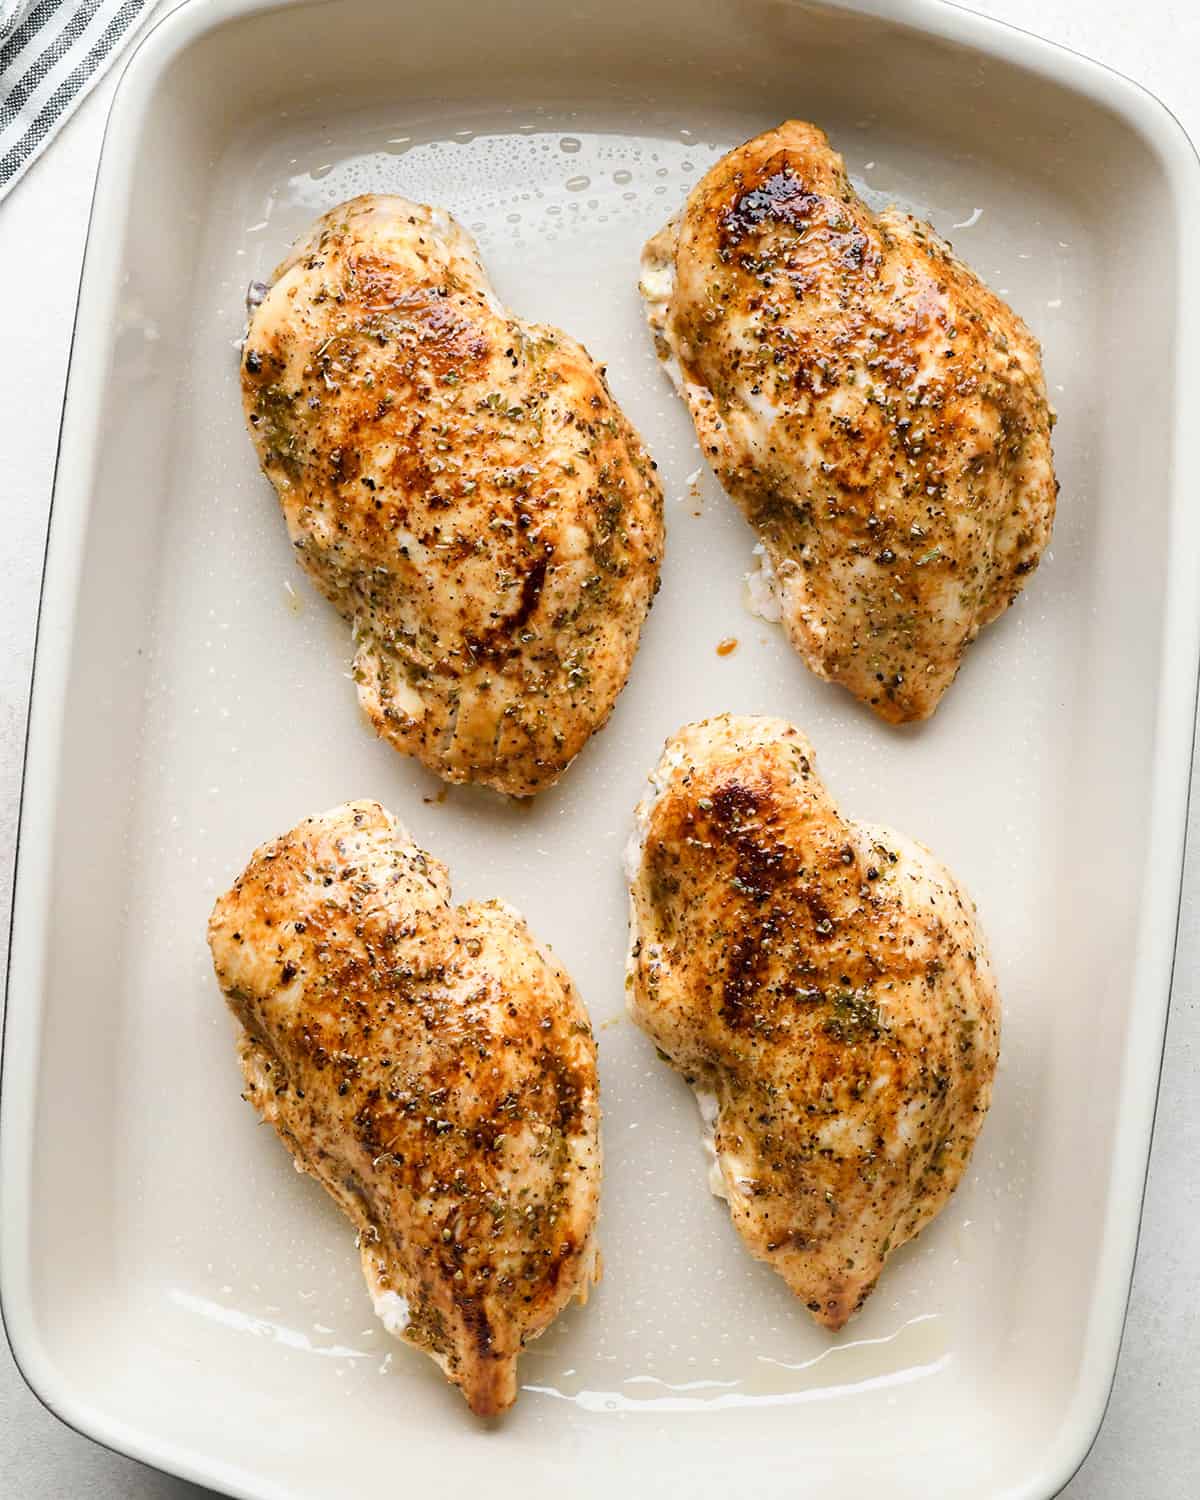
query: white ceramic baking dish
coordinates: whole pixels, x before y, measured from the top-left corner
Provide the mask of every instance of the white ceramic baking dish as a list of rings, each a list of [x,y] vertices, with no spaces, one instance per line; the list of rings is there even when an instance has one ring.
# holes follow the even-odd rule
[[[236,1495],[304,1500],[363,1493],[615,1495],[1049,1496],[1067,1480],[1097,1429],[1112,1378],[1132,1266],[1170,982],[1198,654],[1200,556],[1183,423],[1200,405],[1190,351],[1200,332],[1182,247],[1197,244],[1197,166],[1186,138],[1160,105],[1121,78],[1024,35],[936,3],[823,5],[764,0],[419,5],[376,0],[284,8],[223,0],[184,6],[150,33],[124,76],[107,135],[83,280],[47,556],[21,828],[4,1057],[2,1277],[6,1326],[25,1377],[63,1419],[111,1446]],[[353,709],[347,632],[296,573],[275,504],[242,430],[234,354],[244,291],[320,208],[374,186],[444,203],[477,231],[501,294],[527,316],[560,322],[591,345],[661,464],[671,525],[664,586],[617,714],[557,789],[528,809],[462,789],[440,802],[430,778],[373,740]],[[703,469],[688,421],[654,360],[635,299],[638,248],[717,153],[789,114],[825,124],[861,184],[926,212],[1042,335],[1056,405],[1062,498],[1054,549],[1011,614],[986,632],[933,723],[895,733],[814,679],[743,602],[751,537]],[[686,719],[725,709],[785,713],[806,728],[847,810],[901,827],[938,849],[974,891],[990,933],[1005,1000],[1004,1057],[994,1106],[967,1180],[943,1217],[895,1260],[864,1314],[837,1339],[817,1331],[770,1273],[748,1261],[705,1183],[691,1099],[621,1016],[625,905],[619,859],[632,805],[665,735]],[[461,895],[500,894],[522,907],[577,977],[599,1029],[606,1114],[605,1281],[586,1310],[571,1312],[524,1360],[525,1393],[509,1419],[481,1428],[423,1358],[391,1343],[373,1321],[346,1226],[241,1102],[231,1034],[203,944],[206,910],[258,840],[351,796],[378,796],[451,866]]]

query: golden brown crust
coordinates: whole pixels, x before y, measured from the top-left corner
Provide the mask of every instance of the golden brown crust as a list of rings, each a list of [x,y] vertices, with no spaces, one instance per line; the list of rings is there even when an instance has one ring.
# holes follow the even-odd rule
[[[1037,343],[1018,316],[980,281],[931,227],[893,208],[876,215],[853,192],[840,157],[817,127],[792,120],[730,152],[696,185],[682,215],[647,243],[641,285],[661,356],[674,357],[705,455],[766,546],[782,618],[793,644],[815,673],[841,683],[891,723],[928,717],[954,677],[967,643],[1013,601],[1050,540],[1056,495],[1050,440],[1052,420]]]
[[[531,794],[553,783],[608,715],[625,681],[657,582],[663,542],[662,497],[651,461],[587,351],[561,331],[507,315],[491,291],[474,242],[446,213],[398,198],[366,196],[328,212],[282,265],[252,321],[242,358],[243,404],[261,462],[279,494],[298,560],[355,628],[358,695],[378,734],[449,781],[479,781],[515,795]]]
[[[630,1007],[634,1017],[687,1080],[717,1098],[716,1152],[734,1223],[753,1254],[781,1274],[820,1324],[839,1329],[870,1293],[887,1257],[940,1211],[961,1177],[990,1101],[999,1037],[998,997],[973,905],[947,870],[930,853],[897,833],[844,820],[816,773],[811,745],[782,720],[726,716],[685,727],[667,746],[639,815],[642,837],[631,881]]]
[[[300,1166],[317,1178],[358,1227],[365,1275],[376,1299],[395,1293],[407,1302],[406,1339],[434,1357],[479,1415],[501,1411],[516,1399],[516,1356],[591,1279],[600,1170],[595,1047],[586,1013],[568,976],[533,939],[521,917],[498,901],[452,906],[445,868],[413,845],[379,804],[363,801],[314,817],[259,851],[213,912],[208,931],[218,980],[244,1031],[240,1048],[249,1100],[276,1129]]]

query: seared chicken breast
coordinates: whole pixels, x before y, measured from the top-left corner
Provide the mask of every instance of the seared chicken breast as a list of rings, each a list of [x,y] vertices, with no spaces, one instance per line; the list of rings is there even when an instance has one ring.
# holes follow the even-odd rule
[[[751,577],[769,618],[781,618],[792,644],[816,674],[843,685],[890,723],[927,718],[954,679],[967,644],[1012,603],[1049,543],[1057,494],[1050,440],[1052,420],[1037,342],[1019,317],[974,274],[930,226],[894,208],[875,214],[855,194],[840,156],[817,127],[792,120],[729,153],[695,186],[684,209],[644,249],[641,285],[658,351],[670,364],[691,412],[705,456],[760,538],[761,576]]]
[[[663,541],[662,498],[653,465],[587,351],[564,333],[508,314],[492,290],[474,241],[447,213],[400,198],[368,195],[326,213],[279,267],[253,313],[241,360],[245,414],[263,468],[277,490],[299,562],[354,628],[354,675],[361,704],[379,735],[450,782],[476,781],[521,796],[551,786],[609,714],[628,673],[658,580]]]
[[[696,1091],[709,1132],[710,1180],[751,1253],[779,1273],[820,1325],[840,1329],[874,1288],[886,1259],[942,1210],[964,1171],[990,1102],[999,1041],[999,1004],[985,943],[970,899],[931,852],[897,832],[843,818],[817,774],[813,750],[802,734],[781,719],[725,716],[684,727],[668,744],[639,810],[630,859],[631,939],[627,982],[631,1015]]]
[[[316,1178],[356,1226],[366,1284],[386,1328],[433,1358],[479,1416],[499,1413],[516,1400],[518,1354],[575,1295],[584,1301],[597,1264],[593,1237],[601,1173],[595,1045],[585,1010],[569,978],[510,907],[498,901],[452,905],[446,868],[414,845],[392,816],[375,802],[356,802],[314,817],[259,850],[211,914],[209,938],[218,981],[237,1020],[246,1099],[275,1128],[298,1168]]]

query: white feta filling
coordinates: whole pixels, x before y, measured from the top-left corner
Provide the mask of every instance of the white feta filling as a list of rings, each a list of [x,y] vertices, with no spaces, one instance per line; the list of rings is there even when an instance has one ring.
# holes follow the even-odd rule
[[[656,261],[647,256],[642,263],[639,285],[639,292],[646,301],[653,304],[662,304],[670,301],[674,285],[674,265],[671,259]]]
[[[410,1319],[409,1305],[406,1298],[393,1290],[372,1293],[374,1309],[388,1333],[394,1336],[401,1336],[408,1326]]]
[[[752,551],[753,565],[745,577],[748,606],[752,613],[767,622],[776,623],[780,621],[782,612],[778,588],[779,580],[773,563],[763,544],[758,542]]]
[[[707,1174],[710,1192],[717,1197],[727,1201],[728,1196],[715,1141],[716,1124],[719,1112],[719,1103],[715,1093],[699,1084],[694,1084],[693,1091],[701,1118],[701,1140],[708,1161]]]
[[[665,753],[649,778],[650,789],[639,802],[635,811],[635,827],[626,844],[623,857],[624,872],[631,886],[639,877],[645,840],[654,806],[663,795],[672,778],[672,773],[685,763],[685,755],[680,747],[674,746]]]

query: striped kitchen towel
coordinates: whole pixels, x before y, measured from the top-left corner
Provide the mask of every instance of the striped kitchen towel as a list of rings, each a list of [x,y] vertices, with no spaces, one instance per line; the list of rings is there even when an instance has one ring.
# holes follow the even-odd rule
[[[155,0],[0,0],[0,199],[14,185],[133,36],[139,24],[155,6]]]

